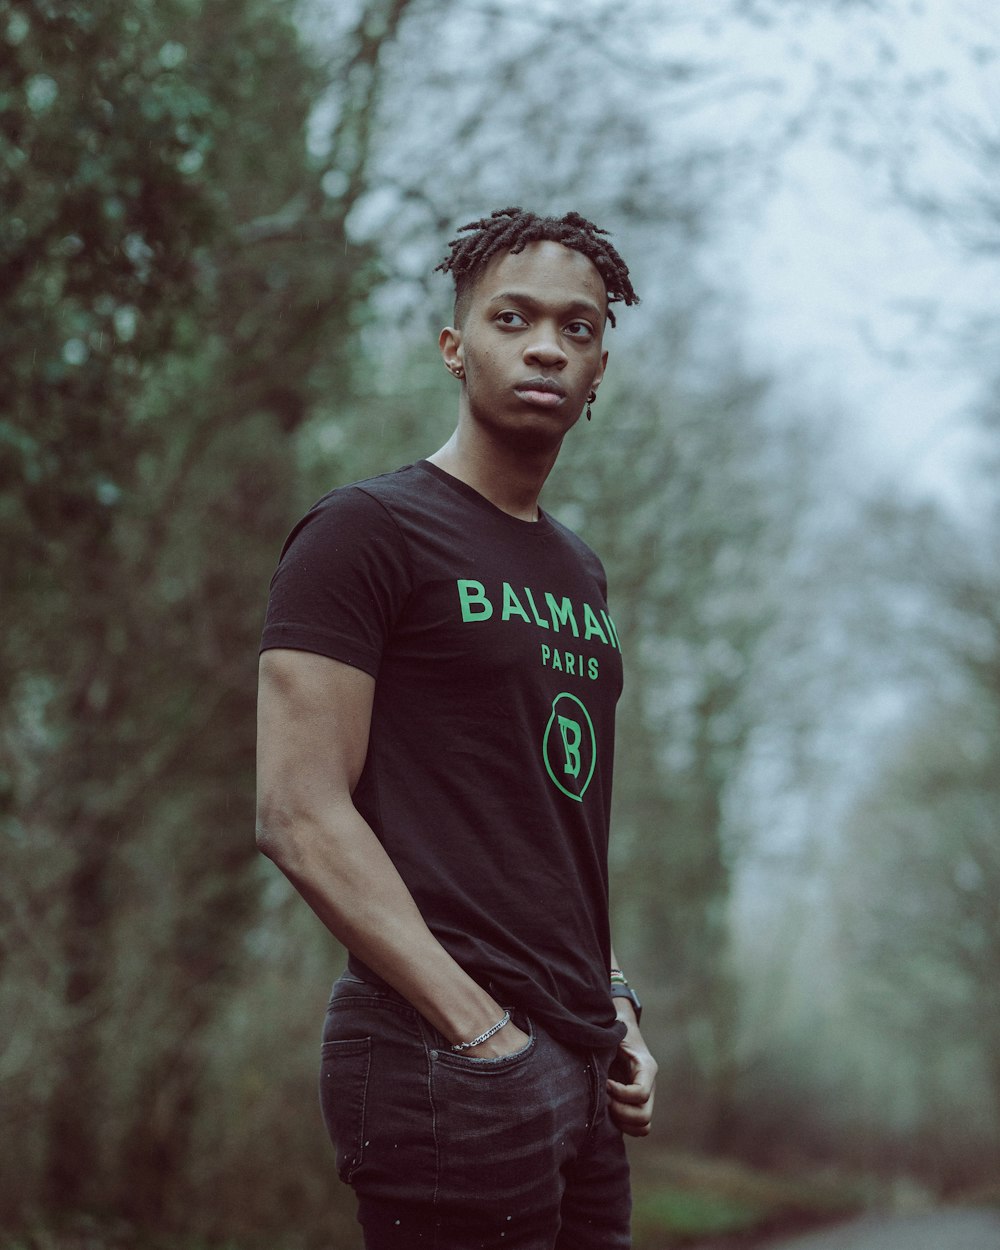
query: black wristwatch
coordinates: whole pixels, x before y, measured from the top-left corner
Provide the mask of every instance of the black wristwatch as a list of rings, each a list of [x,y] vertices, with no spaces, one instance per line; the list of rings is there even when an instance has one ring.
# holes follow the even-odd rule
[[[611,998],[626,998],[631,1002],[634,1008],[637,1023],[641,1020],[642,1006],[640,1001],[634,990],[630,986],[623,984],[615,983],[611,985]]]

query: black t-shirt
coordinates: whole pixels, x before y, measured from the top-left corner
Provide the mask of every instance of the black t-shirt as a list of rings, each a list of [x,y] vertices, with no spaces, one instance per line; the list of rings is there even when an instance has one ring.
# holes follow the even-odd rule
[[[312,651],[358,667],[376,677],[369,749],[353,801],[385,847],[431,930],[464,969],[506,1006],[520,1008],[569,1045],[614,1046],[620,1036],[608,990],[609,946],[607,855],[616,704],[623,680],[619,640],[607,607],[605,574],[599,560],[579,538],[544,513],[536,523],[512,518],[471,488],[426,461],[332,492],[319,501],[289,536],[272,583],[262,647]],[[373,974],[351,957],[360,976]]]

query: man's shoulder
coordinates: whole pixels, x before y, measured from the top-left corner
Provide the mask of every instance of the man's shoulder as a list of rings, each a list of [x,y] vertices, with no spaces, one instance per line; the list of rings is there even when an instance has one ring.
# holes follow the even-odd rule
[[[319,524],[324,527],[395,524],[408,507],[421,499],[427,491],[427,475],[421,472],[418,464],[411,464],[374,476],[339,485],[329,490],[316,501],[303,517],[297,528]]]
[[[393,500],[403,499],[420,490],[422,475],[417,464],[409,464],[383,473],[333,487],[317,500],[311,511],[355,505],[363,507],[369,499],[384,506],[391,504]]]
[[[384,474],[336,486],[317,499],[295,525],[287,537],[282,549],[282,557],[293,547],[307,541],[314,546],[340,546],[346,539],[353,550],[364,544],[379,546],[392,539],[397,526],[396,507],[413,491],[411,465]]]

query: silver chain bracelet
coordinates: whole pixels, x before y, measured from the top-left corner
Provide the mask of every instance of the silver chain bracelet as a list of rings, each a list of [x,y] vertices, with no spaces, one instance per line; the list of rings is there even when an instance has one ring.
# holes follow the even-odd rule
[[[471,1041],[453,1044],[450,1049],[454,1052],[459,1053],[476,1047],[488,1040],[511,1021],[511,1016],[508,1009],[499,1021],[480,1036]]]

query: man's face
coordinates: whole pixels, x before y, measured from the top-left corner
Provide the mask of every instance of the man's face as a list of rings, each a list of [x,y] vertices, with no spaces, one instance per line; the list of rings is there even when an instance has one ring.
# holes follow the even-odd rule
[[[521,253],[496,256],[479,277],[467,299],[460,326],[442,331],[441,348],[447,364],[461,366],[466,377],[462,403],[469,418],[528,447],[555,446],[579,418],[588,393],[601,382],[607,357],[601,343],[606,315],[606,290],[598,270],[586,256],[557,242],[542,241],[528,244]]]

